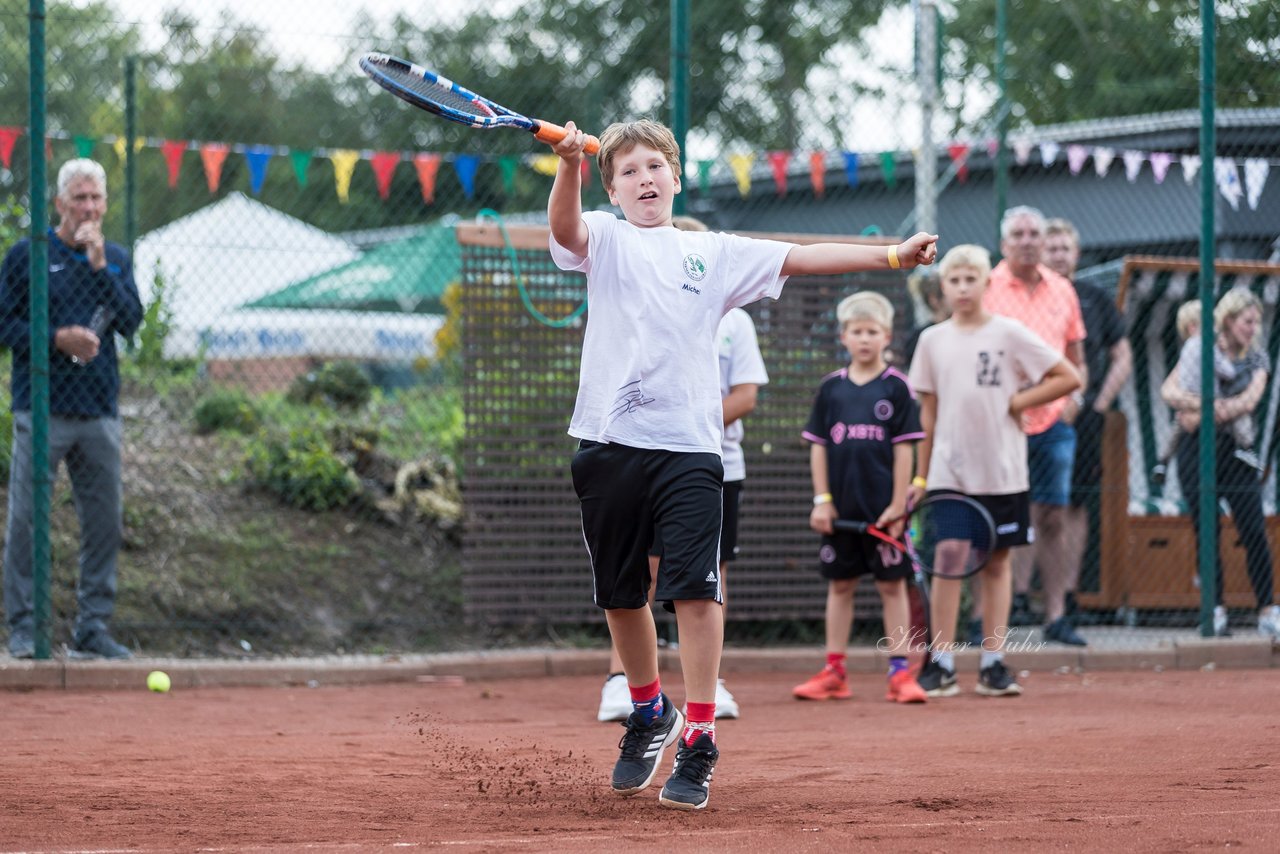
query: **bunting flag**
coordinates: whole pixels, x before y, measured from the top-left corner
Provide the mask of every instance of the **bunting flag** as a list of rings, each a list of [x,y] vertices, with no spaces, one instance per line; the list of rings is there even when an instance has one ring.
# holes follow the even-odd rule
[[[468,199],[472,199],[475,194],[475,178],[480,161],[480,156],[467,154],[457,156],[454,160],[454,169],[462,185],[465,194]]]
[[[1193,181],[1200,168],[1201,163],[1201,159],[1200,155],[1189,154],[1180,156],[1180,163],[1183,173],[1185,182],[1189,184]]]
[[[73,137],[73,142],[77,152],[77,156],[81,158],[90,158],[97,141],[95,138],[82,135],[77,135]]]
[[[774,179],[776,191],[779,196],[785,196],[787,188],[787,168],[791,155],[790,151],[768,151],[767,156]]]
[[[853,188],[857,186],[859,181],[859,155],[855,152],[846,150],[842,152],[845,167],[846,179],[849,187]]]
[[[200,147],[200,152],[209,191],[212,194],[216,192],[220,184],[222,168],[230,148],[226,145],[219,143],[208,143]]]
[[[1040,152],[1043,165],[1047,167],[1052,166],[1056,159],[1060,149],[1060,145],[1056,142],[1052,141],[1048,141],[1040,143]]]
[[[290,159],[298,185],[303,188],[306,188],[308,181],[308,170],[313,157],[313,151],[306,149],[294,149],[290,151]]]
[[[548,176],[555,176],[558,170],[560,157],[558,155],[552,154],[535,155],[530,161],[530,167],[540,174]]]
[[[751,169],[756,155],[748,153],[739,153],[728,156],[730,167],[735,177],[740,195],[745,198],[750,194],[751,186]]]
[[[385,202],[389,197],[391,181],[395,170],[401,159],[399,152],[385,151],[375,152],[370,160],[374,174],[378,193],[381,199]]]
[[[1068,146],[1066,151],[1069,170],[1072,175],[1078,175],[1088,157],[1088,150],[1082,145],[1074,144]]]
[[[167,165],[168,173],[168,185],[170,189],[176,189],[181,168],[182,158],[188,147],[188,142],[184,140],[165,140],[161,145],[161,151]]]
[[[255,195],[259,194],[263,186],[270,159],[273,153],[272,147],[263,145],[248,147],[244,154],[249,168],[251,189]]]
[[[961,142],[953,142],[948,147],[948,154],[953,164],[955,165],[957,178],[960,183],[965,183],[969,174],[967,162],[967,159],[970,148],[969,144]]]
[[[1240,180],[1238,168],[1232,158],[1219,157],[1214,160],[1214,175],[1215,183],[1219,191],[1231,206],[1233,210],[1238,210],[1241,197],[1243,193]]]
[[[1133,150],[1125,150],[1122,155],[1125,168],[1126,177],[1129,183],[1135,183],[1140,172],[1145,156],[1142,152]]]
[[[340,202],[344,204],[349,201],[350,184],[356,164],[360,159],[360,155],[358,151],[342,149],[330,152],[330,159],[334,167],[335,181],[335,189]]]
[[[121,163],[125,160],[127,143],[125,137],[117,137],[112,147]],[[142,149],[146,141],[143,137],[135,137],[133,145],[133,151],[136,155]]]
[[[582,186],[584,188],[591,186],[592,176],[591,163],[590,159],[584,157],[580,162],[580,171]]]
[[[441,158],[438,154],[424,152],[416,155],[414,159],[414,163],[420,186],[424,203],[430,205],[434,204],[435,198],[435,189],[439,163]]]
[[[892,189],[896,187],[896,158],[893,152],[884,152],[880,154],[880,164],[882,173],[886,186]]]
[[[809,162],[810,170],[810,182],[816,198],[823,198],[825,194],[825,170],[826,158],[824,153],[820,151],[810,152]]]
[[[18,127],[0,127],[0,163],[7,169],[11,168],[12,162],[12,153],[17,139],[22,133],[22,129]]]
[[[1115,157],[1115,152],[1112,148],[1106,147],[1096,147],[1093,152],[1095,167],[1095,171],[1098,177],[1105,178]]]
[[[499,158],[499,165],[501,173],[504,192],[509,195],[515,194],[515,185],[516,175],[520,161],[518,157],[509,155]]]
[[[1173,155],[1166,152],[1155,152],[1150,155],[1150,160],[1154,177],[1157,184],[1161,184],[1165,178],[1170,167],[1173,161]]]
[[[712,168],[714,164],[714,160],[700,160],[697,162],[698,170],[698,179],[699,189],[703,192],[708,192],[710,185],[710,177]]]
[[[52,163],[54,157],[52,145],[52,139],[46,135],[44,148],[45,156],[47,162]]]
[[[1033,147],[1031,140],[1020,139],[1013,142],[1016,163],[1019,165],[1026,165],[1030,158]]]
[[[1256,210],[1258,205],[1269,174],[1270,168],[1269,162],[1264,158],[1249,158],[1244,161],[1245,169],[1244,175],[1248,206],[1252,210]]]

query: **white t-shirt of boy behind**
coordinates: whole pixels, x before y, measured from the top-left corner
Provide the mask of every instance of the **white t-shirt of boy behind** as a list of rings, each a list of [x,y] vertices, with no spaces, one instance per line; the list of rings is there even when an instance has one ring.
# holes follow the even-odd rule
[[[588,317],[582,350],[579,389],[568,433],[576,438],[649,449],[721,454],[723,414],[718,375],[717,332],[721,318],[731,308],[780,295],[785,279],[780,270],[793,244],[747,238],[721,233],[680,231],[673,227],[637,228],[607,212],[595,211],[583,215],[589,234],[587,257],[577,257],[550,239],[551,257],[561,269],[585,272],[588,286]]]
[[[766,367],[759,349],[755,327],[750,315],[740,308],[733,308],[722,318],[718,331],[718,350],[721,397],[727,396],[733,386],[746,384],[765,385],[769,380]],[[745,459],[741,444],[745,434],[742,418],[724,426],[722,453],[725,482],[742,481],[746,476]]]

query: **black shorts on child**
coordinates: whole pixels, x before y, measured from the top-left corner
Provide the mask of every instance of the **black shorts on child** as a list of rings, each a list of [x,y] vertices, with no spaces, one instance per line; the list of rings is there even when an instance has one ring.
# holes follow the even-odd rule
[[[571,466],[574,487],[580,501],[583,533],[592,567],[595,604],[605,609],[635,609],[647,606],[650,581],[648,554],[656,536],[662,542],[662,559],[656,586],[656,600],[665,603],[684,600],[723,600],[719,574],[723,467],[718,454],[646,449],[582,440]]]
[[[869,572],[877,581],[894,581],[910,578],[913,571],[909,559],[899,550],[873,536],[849,532],[838,532],[832,536],[823,535],[819,551],[819,566],[822,577],[829,580],[842,580],[855,579]]]
[[[1034,531],[1031,525],[1030,510],[1030,492],[1023,492],[1014,494],[996,495],[968,495],[987,510],[995,526],[996,534],[995,550],[1011,548],[1031,544],[1034,540]],[[952,490],[929,491],[928,496],[940,494],[959,494]]]

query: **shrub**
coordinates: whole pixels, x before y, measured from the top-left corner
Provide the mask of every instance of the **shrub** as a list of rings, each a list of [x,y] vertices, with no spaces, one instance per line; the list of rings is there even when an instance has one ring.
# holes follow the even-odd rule
[[[317,370],[298,377],[291,386],[288,395],[290,400],[297,403],[321,404],[350,409],[359,408],[367,404],[373,393],[373,383],[357,364],[347,361],[341,361],[326,364]]]
[[[303,426],[283,434],[273,434],[252,443],[249,449],[247,463],[251,476],[257,484],[277,495],[288,504],[307,510],[322,511],[350,504],[360,493],[360,484],[355,474],[335,452],[322,432]]]
[[[194,410],[194,419],[197,433],[206,434],[224,430],[247,434],[251,434],[257,431],[261,419],[253,403],[243,391],[236,389],[218,389],[198,400]]]

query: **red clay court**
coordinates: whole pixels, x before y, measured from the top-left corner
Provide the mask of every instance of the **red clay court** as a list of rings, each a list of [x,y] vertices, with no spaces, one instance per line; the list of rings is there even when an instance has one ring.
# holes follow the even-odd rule
[[[711,851],[974,850],[1119,849],[1134,852],[1248,847],[1273,851],[1279,834],[1280,684],[1273,669],[1031,672],[1022,698],[986,699],[972,693],[973,672],[962,664],[962,696],[909,707],[884,702],[881,675],[856,674],[852,702],[801,703],[789,691],[807,672],[731,673],[730,685],[742,703],[743,718],[718,725],[722,754],[707,811],[684,814],[657,806],[658,784],[631,800],[614,796],[607,783],[621,727],[594,721],[601,678],[581,675],[321,687],[182,688],[164,696],[140,690],[41,690],[0,692],[0,849],[7,851],[381,850],[394,849],[601,851],[652,848]],[[683,690],[670,676],[666,687],[678,702]]]

